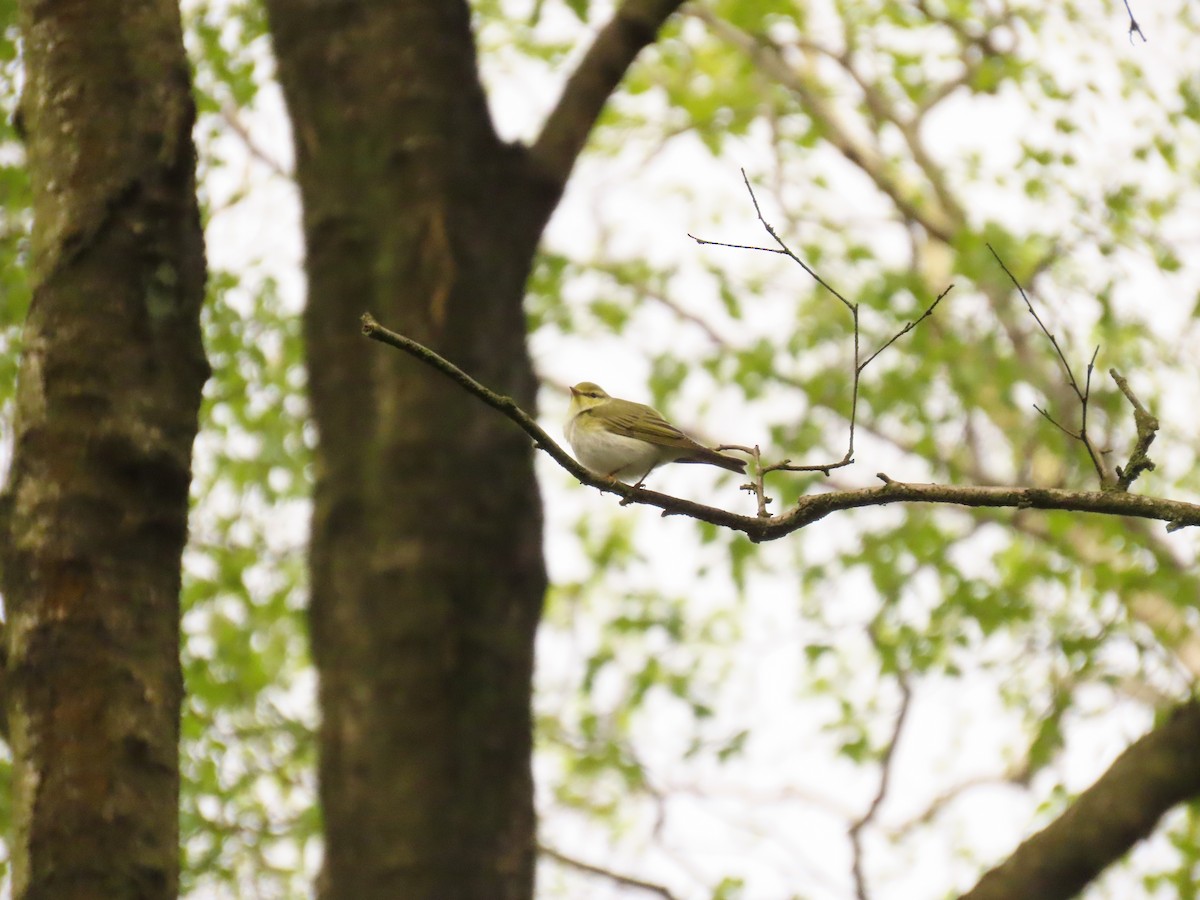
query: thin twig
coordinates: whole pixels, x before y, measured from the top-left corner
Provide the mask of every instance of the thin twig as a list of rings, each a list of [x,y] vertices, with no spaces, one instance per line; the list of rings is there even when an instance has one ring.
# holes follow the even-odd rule
[[[1128,38],[1131,44],[1133,43],[1133,37],[1135,33],[1142,38],[1144,43],[1148,42],[1146,37],[1134,17],[1131,9],[1128,0],[1124,0],[1124,4],[1128,14],[1130,22],[1128,30]]]
[[[999,786],[1017,789],[1026,787],[1024,764],[1012,767],[1009,771],[992,775],[981,775],[966,779],[944,790],[933,798],[926,807],[915,815],[899,824],[886,828],[887,835],[894,840],[904,839],[915,829],[932,823],[947,806],[961,798],[965,793],[980,787]]]
[[[892,772],[892,761],[904,727],[911,701],[911,689],[904,671],[899,671],[896,676],[901,695],[900,705],[893,726],[892,735],[882,755],[880,781],[876,794],[864,814],[850,825],[849,832],[853,858],[852,868],[857,900],[868,900],[868,893],[862,867],[863,853],[861,842],[861,832],[873,821],[887,794]]]
[[[1070,385],[1078,396],[1082,399],[1082,394],[1069,363],[1055,336],[1047,327],[1032,304],[1024,289],[989,242],[987,247],[1002,269],[1019,292],[1030,314],[1052,345],[1068,378]]]
[[[756,444],[752,447],[726,444],[715,448],[719,451],[732,450],[746,453],[751,456],[752,461],[751,465],[752,479],[746,484],[742,485],[742,490],[753,494],[756,499],[758,514],[759,518],[770,518],[771,514],[766,507],[773,502],[773,498],[766,496],[762,476],[763,470],[760,445]]]
[[[1026,292],[989,242],[987,247],[999,265],[1019,292],[1029,312],[1054,349],[1065,373],[1068,384],[1081,403],[1081,425],[1078,432],[1071,431],[1060,425],[1046,412],[1035,405],[1039,412],[1068,435],[1082,443],[1099,478],[1102,489],[1111,490],[1116,486],[1116,479],[1103,460],[1103,455],[1094,445],[1087,433],[1087,419],[1090,396],[1090,384],[1092,371],[1100,348],[1097,346],[1087,366],[1085,384],[1082,389],[1056,337],[1048,328],[1037,312]]]
[[[814,280],[832,294],[849,310],[856,311],[857,304],[852,303],[821,277],[798,256],[794,253],[778,235],[775,229],[763,216],[758,200],[744,167],[741,172],[745,186],[751,198],[758,220],[766,231],[779,246],[782,252],[803,268]]]
[[[1065,434],[1073,439],[1078,439],[1078,433],[1071,430],[1059,422],[1043,407],[1033,404],[1033,408],[1047,420],[1051,424]]]
[[[291,180],[295,177],[293,172],[276,158],[261,147],[241,120],[235,108],[230,105],[223,105],[219,114],[222,121],[242,142],[250,156],[263,164],[274,174],[282,178]]]
[[[623,887],[632,888],[657,895],[665,900],[675,900],[675,895],[664,886],[620,873],[576,859],[543,844],[538,845],[539,854],[560,864],[578,871],[601,878]]]
[[[911,331],[922,321],[931,316],[942,299],[955,287],[953,282],[939,294],[928,308],[918,318],[907,323],[904,327],[881,346],[860,365],[860,372],[864,369],[878,356],[899,339]]]
[[[784,459],[777,463],[766,466],[762,470],[764,474],[777,471],[796,472],[802,473],[807,472],[820,473],[828,477],[833,470],[848,466],[856,462],[849,451],[843,459],[833,463],[797,465],[793,465],[789,459]]]
[[[690,234],[688,236],[701,245],[708,245],[736,249],[743,249],[785,255],[796,263],[811,277],[834,296],[849,310],[854,311],[857,307],[815,272],[812,268],[790,249],[763,215],[758,201],[745,169],[741,169],[743,181],[750,196],[759,222],[779,247],[774,248],[749,245],[743,245],[706,240]]]
[[[689,237],[701,245],[757,251],[784,255],[795,262],[811,277],[841,302],[851,314],[853,335],[853,363],[847,451],[839,461],[829,463],[794,465],[788,460],[757,468],[756,494],[764,496],[762,481],[766,474],[777,471],[800,472],[820,472],[828,477],[833,470],[851,465],[854,461],[854,443],[861,376],[866,367],[886,349],[930,315],[952,288],[952,284],[938,296],[919,318],[908,323],[865,361],[861,361],[861,339],[859,305],[849,300],[817,273],[786,244],[763,215],[760,204],[745,169],[741,169],[742,178],[760,223],[777,245],[775,248],[706,240],[689,233]],[[765,508],[760,504],[760,512]]]
[[[1096,359],[1101,348],[1097,345],[1089,362],[1086,369],[1084,392],[1082,398],[1081,421],[1080,435],[1087,435],[1087,419],[1089,407],[1091,380],[1094,369]]]
[[[704,239],[688,233],[687,236],[700,245],[713,246],[734,249],[748,250],[778,254],[783,255],[789,255],[788,251],[777,248],[773,248],[754,245],[745,245]]]

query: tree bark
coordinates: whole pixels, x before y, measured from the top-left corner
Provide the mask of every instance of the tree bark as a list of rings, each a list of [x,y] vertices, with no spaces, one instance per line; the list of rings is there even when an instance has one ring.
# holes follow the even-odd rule
[[[1126,749],[1096,783],[1080,795],[1058,819],[1020,845],[1008,859],[985,875],[962,900],[1065,900],[1074,896],[1154,830],[1161,817],[1174,806],[1200,796],[1200,703],[1190,701],[1174,709],[1165,721]]]
[[[13,462],[0,509],[0,541],[7,612],[7,707],[14,761],[13,892],[17,898],[172,898],[178,885],[178,734],[182,690],[178,633],[181,554],[187,530],[190,460],[202,388],[208,372],[198,327],[205,273],[201,226],[195,198],[192,100],[177,5],[167,0],[61,0],[51,3],[26,0],[19,5],[27,79],[22,107],[33,193],[32,296],[18,381]]]
[[[357,325],[364,311],[450,358],[480,380],[532,411],[536,385],[526,347],[522,298],[538,240],[607,95],[681,0],[626,0],[593,41],[532,149],[503,143],[495,135],[479,78],[468,5],[464,0],[343,0],[333,3],[266,0],[280,76],[293,124],[307,248],[309,297],[305,320],[312,406],[319,433],[311,553],[311,631],[320,684],[320,792],[326,826],[325,897],[520,900],[532,896],[536,841],[530,764],[533,643],[546,582],[541,553],[542,519],[529,438],[438,374],[388,348],[365,343]]]
[[[502,144],[493,132],[478,74],[467,6],[461,1],[310,3],[279,0],[267,4],[281,79],[295,131],[298,178],[303,199],[309,287],[305,324],[312,408],[319,432],[311,548],[311,637],[320,679],[320,793],[327,835],[321,895],[360,900],[375,898],[527,898],[532,892],[535,856],[530,699],[534,636],[546,583],[541,553],[542,518],[529,441],[520,431],[433,372],[359,335],[363,310],[439,348],[526,405],[535,402],[535,381],[526,351],[522,296],[536,241],[556,194],[531,182],[521,153]]]

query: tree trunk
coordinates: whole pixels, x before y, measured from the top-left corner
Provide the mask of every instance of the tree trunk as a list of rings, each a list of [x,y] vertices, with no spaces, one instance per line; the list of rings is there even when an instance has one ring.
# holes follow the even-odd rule
[[[362,311],[436,349],[531,410],[536,386],[526,349],[522,297],[536,242],[558,191],[536,187],[523,153],[498,141],[478,77],[467,5],[461,0],[401,3],[364,0],[324,4],[269,0],[268,9],[282,84],[294,127],[306,241],[309,296],[305,322],[312,407],[319,431],[311,554],[311,631],[320,684],[320,793],[326,829],[325,898],[515,899],[531,897],[535,857],[530,700],[534,635],[545,587],[539,500],[529,440],[509,422],[427,368],[360,335],[358,320]]]
[[[181,552],[186,538],[191,451],[207,364],[200,341],[199,315],[204,289],[204,254],[194,186],[193,109],[177,5],[168,1],[68,0],[50,3],[25,0],[20,11],[27,81],[22,106],[33,192],[32,303],[26,325],[17,396],[14,456],[0,518],[8,659],[7,706],[14,762],[13,891],[16,898],[172,898],[178,882],[178,744],[181,685],[178,632]]]

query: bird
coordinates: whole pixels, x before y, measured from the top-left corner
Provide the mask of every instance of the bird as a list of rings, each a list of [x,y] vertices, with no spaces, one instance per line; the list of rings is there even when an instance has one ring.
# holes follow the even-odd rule
[[[570,388],[571,398],[565,434],[579,462],[590,471],[607,479],[626,482],[639,475],[634,487],[641,487],[652,470],[663,463],[673,462],[710,464],[741,474],[745,472],[746,462],[704,447],[672,425],[657,411],[648,405],[612,397],[594,382],[581,382]]]

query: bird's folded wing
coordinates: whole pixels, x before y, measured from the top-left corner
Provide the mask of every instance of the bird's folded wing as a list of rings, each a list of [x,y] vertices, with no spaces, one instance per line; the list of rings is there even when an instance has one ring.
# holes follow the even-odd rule
[[[617,434],[659,445],[670,446],[690,445],[695,443],[679,430],[658,415],[642,411],[637,413],[618,412],[607,419],[610,429]]]

